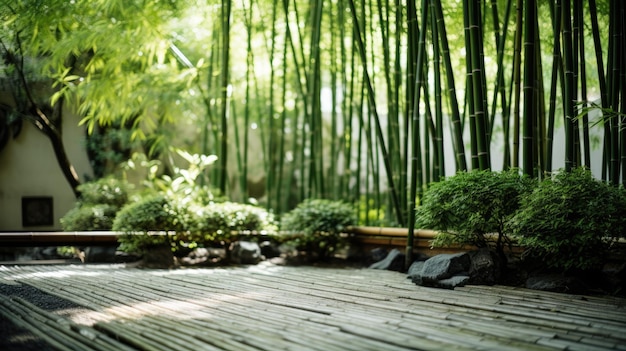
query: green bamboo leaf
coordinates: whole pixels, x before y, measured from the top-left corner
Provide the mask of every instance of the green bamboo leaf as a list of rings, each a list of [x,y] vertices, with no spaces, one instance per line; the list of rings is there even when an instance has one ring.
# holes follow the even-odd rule
[[[75,80],[80,79],[81,77],[77,75],[66,75],[68,76],[64,76],[62,80],[67,83],[67,82],[71,82]]]
[[[65,90],[66,89],[62,89],[57,91],[51,96],[50,100],[50,104],[53,106],[64,96]],[[80,125],[82,124],[82,120],[79,124]]]

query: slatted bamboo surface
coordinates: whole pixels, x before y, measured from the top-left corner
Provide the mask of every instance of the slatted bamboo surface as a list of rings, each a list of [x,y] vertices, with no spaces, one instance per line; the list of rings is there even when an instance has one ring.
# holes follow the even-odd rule
[[[154,270],[131,268],[120,265],[34,266],[0,266],[0,284],[29,285],[47,293],[83,306],[78,315],[44,310],[16,296],[0,296],[0,315],[29,330],[60,350],[408,350],[626,350],[626,300],[617,298],[567,295],[500,286],[470,286],[453,290],[443,290],[416,286],[398,272],[349,268],[292,267],[262,265],[257,266],[202,269]]]

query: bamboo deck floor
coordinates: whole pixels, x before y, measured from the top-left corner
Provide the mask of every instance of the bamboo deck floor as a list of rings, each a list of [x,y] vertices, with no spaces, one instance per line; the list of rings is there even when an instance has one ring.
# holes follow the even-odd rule
[[[43,310],[20,298],[0,295],[0,315],[26,328],[60,350],[399,350],[626,350],[626,300],[617,298],[567,295],[507,287],[470,286],[454,290],[442,290],[416,286],[398,272],[347,268],[287,267],[263,265],[229,268],[158,270],[130,268],[119,265],[33,266],[0,266],[0,284],[28,285],[83,306],[79,315]]]

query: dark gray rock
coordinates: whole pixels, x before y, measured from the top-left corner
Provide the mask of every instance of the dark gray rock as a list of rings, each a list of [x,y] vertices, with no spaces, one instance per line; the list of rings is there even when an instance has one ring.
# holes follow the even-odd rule
[[[424,261],[416,261],[412,263],[407,272],[407,278],[411,279],[417,284],[421,284],[417,282],[414,280],[416,279],[420,282],[421,282],[421,278],[423,267],[425,263]]]
[[[278,257],[282,254],[279,248],[276,244],[269,241],[264,241],[259,244],[261,250],[261,254],[267,259]]]
[[[378,262],[384,260],[388,253],[384,248],[375,248],[370,251],[370,262]]]
[[[112,246],[109,247],[105,246],[90,246],[85,248],[84,252],[85,254],[84,263],[112,263],[116,262],[116,247]]]
[[[168,245],[153,245],[155,246],[148,247],[144,249],[140,266],[147,268],[171,268],[176,266],[173,253],[171,247]]]
[[[501,272],[501,265],[496,253],[487,249],[483,249],[470,252],[470,261],[471,261],[469,270],[470,282],[471,284],[490,285],[496,284],[500,280]]]
[[[44,260],[45,259],[56,259],[60,258],[60,256],[57,251],[57,246],[52,246],[54,247],[47,247],[41,248],[40,253]]]
[[[414,261],[412,265],[409,268],[407,272],[407,278],[411,279],[412,282],[418,285],[424,285],[424,283],[422,279],[423,268],[425,264],[425,261]]]
[[[626,262],[610,262],[605,264],[602,270],[598,276],[602,277],[604,281],[604,288],[607,292],[611,293],[615,293],[626,294]]]
[[[434,285],[439,288],[449,289],[453,289],[457,287],[461,287],[466,285],[470,280],[470,276],[464,275],[457,275],[459,276],[454,276],[449,278],[440,280]]]
[[[230,250],[230,256],[231,262],[238,264],[257,264],[262,260],[261,249],[258,243],[254,242],[246,241],[238,241],[233,243]]]
[[[180,258],[181,264],[186,265],[201,265],[206,263],[210,258],[210,251],[206,248],[195,248],[185,256]]]
[[[442,254],[434,256],[425,261],[422,271],[422,282],[426,285],[435,285],[438,281],[449,278],[463,272],[468,272],[470,267],[470,257],[468,253],[459,253],[457,254]]]
[[[530,276],[526,281],[526,288],[537,290],[564,293],[579,294],[584,293],[588,290],[584,282],[577,277],[569,276],[565,276],[561,274],[537,274],[539,275]]]
[[[396,249],[392,249],[383,260],[374,263],[369,266],[369,268],[374,269],[389,270],[401,272],[404,271],[405,255]]]
[[[115,263],[129,263],[138,261],[141,259],[141,255],[140,255],[136,253],[130,253],[122,251],[116,251],[115,254]]]

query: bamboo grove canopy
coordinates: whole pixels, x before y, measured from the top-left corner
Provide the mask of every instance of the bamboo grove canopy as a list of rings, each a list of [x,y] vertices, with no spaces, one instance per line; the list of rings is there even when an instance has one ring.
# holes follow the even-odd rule
[[[20,120],[32,121],[49,139],[58,141],[63,104],[74,107],[91,136],[114,129],[125,130],[153,156],[166,159],[170,145],[203,155],[217,154],[218,160],[205,176],[208,182],[236,201],[256,196],[254,183],[262,186],[265,205],[279,213],[306,197],[335,198],[361,203],[367,215],[373,209],[391,214],[387,221],[400,225],[411,223],[416,201],[427,184],[459,170],[519,167],[525,173],[541,178],[557,168],[591,167],[593,147],[601,150],[601,177],[616,185],[626,180],[626,95],[625,2],[618,0],[563,1],[509,0],[414,1],[386,0],[264,0],[152,1],[140,0],[42,1],[2,0],[0,46],[3,90],[12,91],[18,112],[2,114],[0,147],[18,132]],[[58,142],[54,150],[71,185],[80,184]],[[555,132],[563,129],[564,142],[555,143]]]

